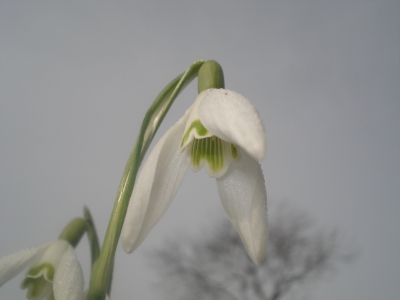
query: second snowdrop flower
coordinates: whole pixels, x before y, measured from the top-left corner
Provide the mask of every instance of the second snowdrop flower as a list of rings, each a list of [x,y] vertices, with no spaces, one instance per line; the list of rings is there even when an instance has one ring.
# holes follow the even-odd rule
[[[0,259],[0,286],[28,267],[28,271],[20,287],[27,290],[27,298],[32,299],[81,300],[83,295],[83,287],[84,283],[82,270],[72,247],[67,241],[61,239],[57,241],[41,247],[24,250]]]

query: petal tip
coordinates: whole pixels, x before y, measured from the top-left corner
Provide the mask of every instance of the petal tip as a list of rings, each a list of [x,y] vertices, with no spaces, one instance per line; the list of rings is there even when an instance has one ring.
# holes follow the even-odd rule
[[[132,253],[133,251],[133,243],[132,243],[128,240],[123,238],[122,241],[122,247],[124,251],[128,254]]]
[[[248,254],[252,261],[257,265],[258,265],[262,264],[265,258],[267,245],[268,233],[265,234],[264,230],[262,231],[264,232],[263,236],[242,236],[242,240],[244,244]]]
[[[265,139],[258,142],[252,143],[247,144],[247,146],[242,148],[246,151],[246,152],[255,159],[259,161],[263,159],[264,159],[266,152],[266,146]]]
[[[265,155],[266,142],[265,131],[259,114],[253,104],[247,99],[241,95],[232,91],[221,89],[210,89],[198,107],[198,116],[204,127],[214,135],[226,141],[239,146],[245,150],[249,155],[258,160],[262,159]]]
[[[257,266],[262,264],[265,258],[265,249],[264,247],[264,251],[260,251],[259,253],[255,253],[251,254],[249,252],[249,255],[251,259]]]
[[[131,227],[132,229],[132,224],[126,224],[127,220],[126,218],[125,220],[125,224],[124,224],[121,236],[121,242],[123,250],[128,254],[133,252],[136,241],[137,234],[132,233]]]

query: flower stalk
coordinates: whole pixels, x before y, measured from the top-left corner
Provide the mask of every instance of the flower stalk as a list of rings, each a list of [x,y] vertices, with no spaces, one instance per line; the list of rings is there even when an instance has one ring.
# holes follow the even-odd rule
[[[181,74],[168,84],[160,94],[156,98],[146,114],[141,127],[139,135],[128,159],[121,181],[114,204],[109,223],[101,250],[97,261],[93,264],[92,273],[87,299],[94,300],[104,300],[109,286],[116,248],[118,243],[127,209],[133,188],[140,165],[151,142],[165,116],[173,102],[181,91],[197,76],[200,68],[206,61],[197,61],[190,66],[185,73]]]

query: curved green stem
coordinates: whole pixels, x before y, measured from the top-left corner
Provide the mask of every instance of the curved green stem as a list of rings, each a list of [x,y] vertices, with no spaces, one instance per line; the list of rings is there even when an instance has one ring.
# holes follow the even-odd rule
[[[160,93],[151,106],[144,119],[141,128],[140,133],[128,159],[117,194],[107,230],[98,260],[93,264],[92,273],[87,299],[94,300],[104,300],[110,281],[116,248],[119,238],[136,177],[142,160],[157,130],[173,102],[181,91],[185,87],[196,77],[200,68],[204,61],[199,61],[192,64],[186,72],[176,78]]]

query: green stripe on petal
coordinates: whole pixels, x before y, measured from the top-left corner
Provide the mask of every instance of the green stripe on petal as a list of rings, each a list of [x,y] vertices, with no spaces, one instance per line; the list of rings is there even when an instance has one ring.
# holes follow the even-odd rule
[[[204,160],[208,164],[209,164],[211,169],[214,173],[218,173],[222,168],[223,170],[224,161],[222,145],[222,141],[220,139],[213,136],[213,137],[201,139],[195,139],[193,143],[191,154],[191,162],[193,166],[197,169],[201,166],[201,162]]]
[[[39,265],[32,268],[28,271],[27,277],[36,278],[42,275],[46,278],[45,279],[51,282],[53,281],[55,270],[54,266],[50,263],[43,263]]]
[[[239,158],[239,152],[237,148],[232,144],[231,145],[231,150],[232,158],[235,159]]]
[[[187,150],[189,168],[193,171],[196,172],[201,169],[204,165],[210,177],[217,178],[222,176],[226,171],[229,165],[230,161],[235,161],[241,158],[237,147],[215,136],[198,139],[194,139]]]
[[[186,131],[184,135],[181,143],[181,147],[187,142],[189,138],[192,131],[192,130],[196,130],[198,136],[201,137],[202,137],[208,134],[208,130],[204,127],[199,119],[195,120],[194,120]]]

